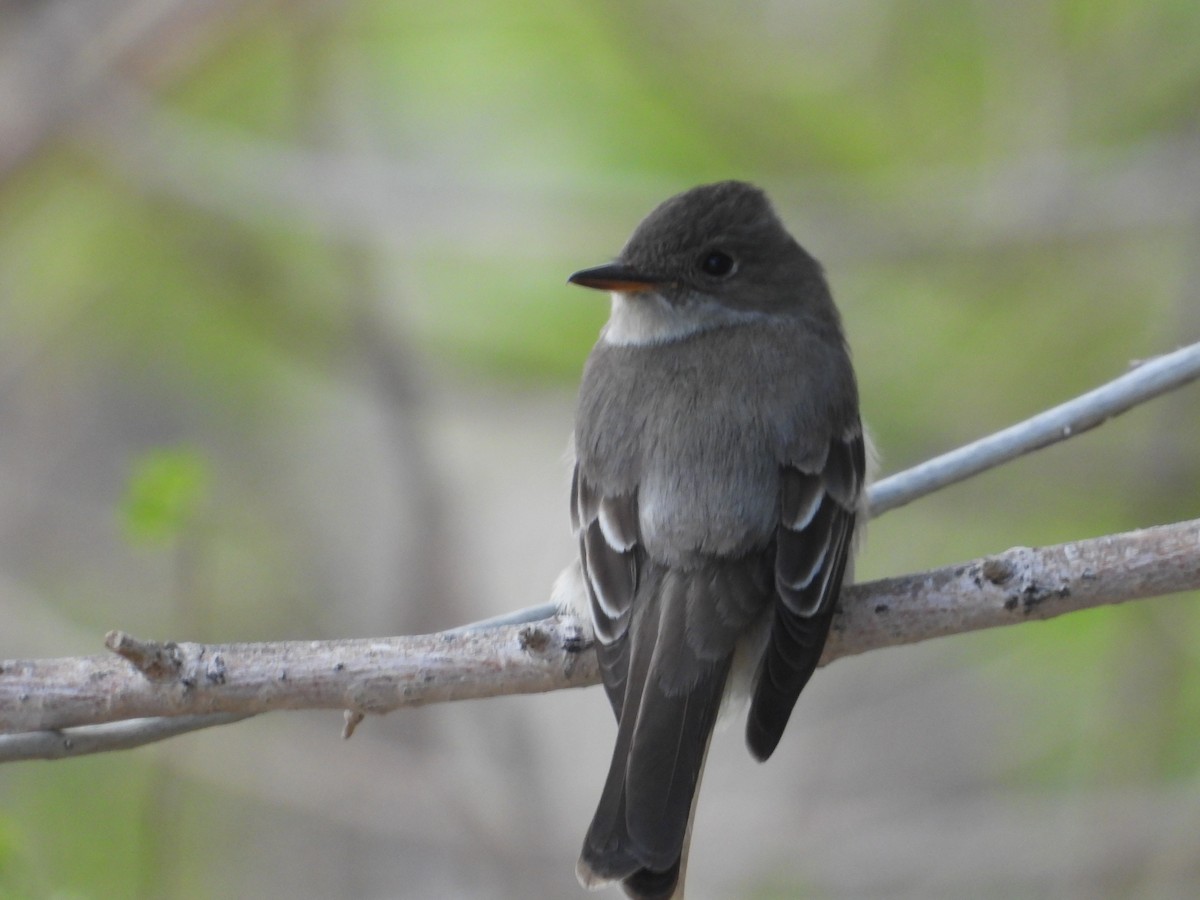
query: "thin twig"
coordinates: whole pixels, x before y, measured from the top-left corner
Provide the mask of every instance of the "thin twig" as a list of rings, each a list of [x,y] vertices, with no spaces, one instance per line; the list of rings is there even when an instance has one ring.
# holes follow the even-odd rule
[[[1001,431],[878,482],[869,490],[870,513],[873,518],[928,494],[1025,454],[1082,433],[1139,404],[1200,377],[1200,342],[1147,361],[1133,370],[1094,390]]]
[[[105,645],[111,650],[131,663],[146,677],[152,680],[170,680],[178,676],[181,663],[176,645],[172,642],[163,643],[141,640],[121,631],[110,631],[105,638]]]
[[[490,629],[502,626],[520,625],[534,622],[551,617],[556,613],[558,607],[553,603],[545,603],[498,615],[448,630],[446,634],[459,634]]]
[[[131,749],[200,729],[229,724],[248,718],[250,714],[222,714],[134,719],[97,725],[86,725],[68,729],[35,731],[0,736],[0,762],[35,760],[57,760],[104,752]]]

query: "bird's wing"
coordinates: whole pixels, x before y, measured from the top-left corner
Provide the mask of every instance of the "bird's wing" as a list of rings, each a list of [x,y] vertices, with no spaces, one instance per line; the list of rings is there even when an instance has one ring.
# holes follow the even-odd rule
[[[775,575],[776,601],[768,642],[761,661],[747,722],[747,744],[757,759],[766,760],[776,748],[796,700],[819,662],[850,554],[858,504],[867,469],[863,432],[857,424],[851,431],[832,440],[822,460],[784,466],[781,476],[780,519],[776,534]]]
[[[629,650],[627,637],[643,554],[639,546],[637,492],[604,495],[582,475],[577,463],[574,472],[571,491],[571,518],[578,540],[583,577],[594,630],[596,636],[603,684],[616,716],[620,718],[629,666]]]

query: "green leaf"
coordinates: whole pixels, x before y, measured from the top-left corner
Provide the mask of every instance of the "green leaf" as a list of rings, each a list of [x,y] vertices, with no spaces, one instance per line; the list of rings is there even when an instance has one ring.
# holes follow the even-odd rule
[[[120,512],[127,539],[135,543],[160,543],[176,538],[194,523],[206,499],[209,479],[209,468],[202,456],[193,449],[154,449],[134,461]]]

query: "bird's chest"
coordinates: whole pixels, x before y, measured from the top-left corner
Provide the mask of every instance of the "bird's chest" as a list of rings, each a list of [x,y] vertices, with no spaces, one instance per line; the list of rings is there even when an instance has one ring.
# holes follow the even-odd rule
[[[752,360],[729,360],[701,346],[598,349],[589,363],[581,391],[575,449],[582,474],[605,494],[637,494],[641,540],[651,557],[672,565],[688,565],[700,557],[739,556],[769,543],[776,523],[780,452],[764,402],[767,393]]]

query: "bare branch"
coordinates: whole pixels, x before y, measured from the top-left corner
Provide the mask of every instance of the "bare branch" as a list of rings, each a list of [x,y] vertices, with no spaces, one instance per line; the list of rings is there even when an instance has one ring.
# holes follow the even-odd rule
[[[381,714],[402,707],[442,701],[544,691],[593,683],[595,671],[585,631],[574,622],[549,620],[534,624],[463,633],[326,641],[301,641],[212,645],[173,642],[159,648],[178,667],[175,677],[149,679],[129,661],[114,655],[0,662],[0,733],[56,729],[135,718],[220,713],[250,714],[279,709],[344,709]],[[141,641],[142,649],[152,656],[152,642]]]
[[[1054,617],[1071,612],[1200,588],[1200,518],[1178,523],[1041,548],[1018,547],[968,563],[847,587],[822,662],[879,648],[913,643],[936,637]]]
[[[82,726],[69,729],[37,731],[0,736],[0,762],[35,760],[56,760],[104,752],[131,749],[200,729],[234,723],[250,716],[236,714],[202,715],[135,719],[98,725]]]
[[[1076,398],[1008,428],[876,483],[869,489],[870,513],[873,518],[928,494],[1025,454],[1082,433],[1139,404],[1200,377],[1200,342],[1143,363],[1129,373]]]
[[[144,658],[157,658],[159,650],[179,665],[176,676],[151,679],[122,657],[101,656],[0,662],[0,730],[8,734],[59,729],[136,718],[224,713],[239,716],[281,709],[331,708],[378,714],[413,705],[578,687],[597,683],[598,674],[585,629],[570,619],[551,618],[532,624],[495,626],[473,631],[380,639],[215,645],[138,643]],[[823,661],[944,635],[1050,617],[1100,605],[1200,588],[1200,519],[1040,549],[1020,548],[963,564],[847,588]],[[14,750],[0,738],[0,759],[30,758],[29,735],[16,734]]]

